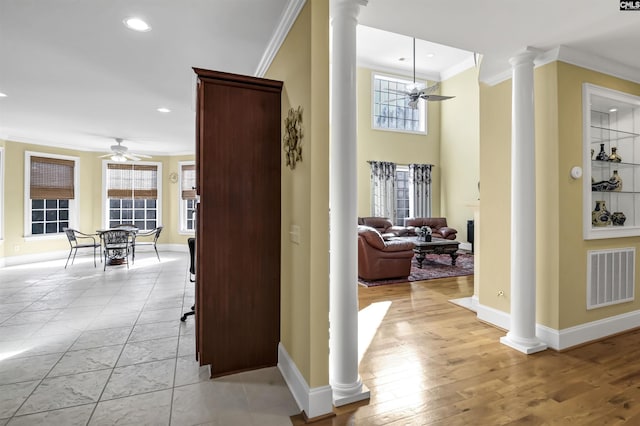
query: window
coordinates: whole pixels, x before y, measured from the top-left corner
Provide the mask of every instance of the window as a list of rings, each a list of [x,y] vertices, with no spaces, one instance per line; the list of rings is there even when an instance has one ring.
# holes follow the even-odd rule
[[[76,170],[77,158],[28,152],[25,155],[25,183],[27,187],[25,191],[26,201],[25,236],[43,236],[62,233],[64,227],[74,227],[76,213],[75,209],[76,203],[75,187],[77,186],[77,175]]]
[[[105,174],[106,203],[106,218],[105,223],[107,227],[113,227],[122,223],[131,223],[141,230],[152,230],[161,224],[160,210],[161,201],[160,196],[161,192],[159,176],[161,171],[161,163],[115,163],[105,162],[106,166],[104,170]]]
[[[426,115],[425,102],[419,100],[417,110],[408,106],[409,99],[402,92],[409,92],[413,84],[411,81],[385,76],[377,74],[373,74],[372,103],[372,121],[374,129],[399,131],[403,132],[418,133],[426,134]]]
[[[396,194],[395,198],[396,202],[396,223],[403,226],[405,218],[411,217],[410,211],[410,201],[411,193],[410,189],[409,170],[408,166],[397,166],[395,174],[395,190]]]
[[[195,166],[194,162],[180,162],[180,218],[180,232],[184,232],[191,233],[195,231],[195,219],[196,197],[196,190],[195,192],[196,181]]]

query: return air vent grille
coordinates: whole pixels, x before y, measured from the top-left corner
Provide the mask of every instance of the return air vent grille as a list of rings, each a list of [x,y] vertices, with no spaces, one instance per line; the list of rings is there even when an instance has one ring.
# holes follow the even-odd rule
[[[635,248],[616,249],[592,251],[588,251],[587,276],[587,310],[634,300]]]

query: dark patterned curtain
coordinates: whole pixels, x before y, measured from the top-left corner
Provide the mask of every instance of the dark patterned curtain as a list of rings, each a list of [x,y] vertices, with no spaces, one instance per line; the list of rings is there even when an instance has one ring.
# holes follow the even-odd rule
[[[389,218],[395,224],[395,178],[396,164],[389,162],[373,161],[369,161],[371,168],[371,214],[372,216]]]
[[[409,173],[410,185],[412,189],[412,199],[411,214],[415,217],[431,217],[431,175],[432,165],[428,164],[409,164]]]

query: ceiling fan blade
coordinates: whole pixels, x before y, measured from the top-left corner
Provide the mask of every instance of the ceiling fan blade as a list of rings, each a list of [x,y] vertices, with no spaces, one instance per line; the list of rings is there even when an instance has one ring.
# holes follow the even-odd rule
[[[110,153],[112,154],[107,154],[97,157],[100,158],[105,158],[110,157],[114,154]]]
[[[133,155],[137,157],[144,158],[151,158],[153,157],[148,155],[136,153],[130,153],[128,154]]]
[[[126,153],[128,154],[123,154],[124,157],[130,160],[134,161],[138,161],[141,159],[136,156],[132,154]]]
[[[425,88],[421,90],[420,91],[421,94],[433,94],[440,88],[440,84],[438,83],[437,83],[433,85]]]
[[[421,95],[420,97],[428,101],[441,101],[453,98],[456,96],[451,96],[433,95]]]

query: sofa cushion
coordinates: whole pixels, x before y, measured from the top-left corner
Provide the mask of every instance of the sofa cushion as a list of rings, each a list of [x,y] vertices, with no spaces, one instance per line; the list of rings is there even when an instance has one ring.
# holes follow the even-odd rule
[[[369,245],[380,250],[385,250],[385,242],[381,234],[376,229],[369,226],[359,225],[358,228],[358,235],[364,238]]]

